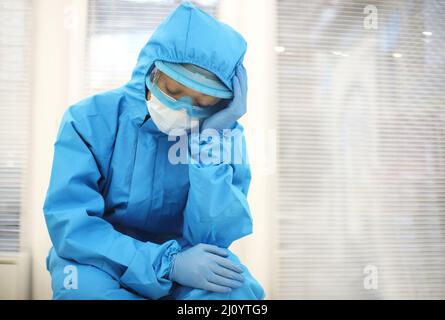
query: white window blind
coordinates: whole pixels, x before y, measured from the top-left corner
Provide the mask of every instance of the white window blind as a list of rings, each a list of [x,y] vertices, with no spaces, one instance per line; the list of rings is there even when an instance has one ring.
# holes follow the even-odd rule
[[[0,253],[20,252],[20,219],[23,208],[22,199],[26,174],[29,144],[29,134],[31,62],[31,2],[27,0],[0,0],[0,137],[1,141],[0,146]]]
[[[136,64],[138,55],[159,23],[183,1],[175,0],[90,0],[88,10],[87,43],[85,81],[86,85],[85,93],[90,94],[118,87],[124,84],[130,79],[132,71]],[[191,1],[198,7],[210,14],[215,16],[218,0],[202,0],[200,1]]]
[[[273,284],[274,298],[291,299],[445,299],[445,291],[445,2],[430,0],[397,1],[323,0],[304,1],[277,0],[277,96],[279,137],[276,241],[275,248],[277,256]],[[364,11],[367,5],[374,5],[377,10],[377,20],[365,20],[371,11]]]

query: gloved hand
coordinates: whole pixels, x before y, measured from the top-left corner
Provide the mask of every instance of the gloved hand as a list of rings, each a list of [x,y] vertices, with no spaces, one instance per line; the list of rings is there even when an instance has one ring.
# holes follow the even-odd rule
[[[178,253],[174,255],[172,266],[169,275],[169,279],[182,285],[216,292],[230,292],[232,288],[237,288],[241,286],[245,278],[239,274],[244,271],[241,267],[226,258],[228,254],[226,249],[215,246],[201,243]]]
[[[220,132],[224,129],[228,129],[232,128],[235,122],[242,116],[246,113],[247,103],[247,74],[244,67],[241,63],[236,69],[235,74],[232,80],[233,92],[234,95],[228,106],[222,109],[203,121],[202,130],[209,128],[213,128]]]

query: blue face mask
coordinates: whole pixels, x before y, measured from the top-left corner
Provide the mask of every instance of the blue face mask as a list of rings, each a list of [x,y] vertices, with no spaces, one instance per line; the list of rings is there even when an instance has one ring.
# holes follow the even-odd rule
[[[218,103],[214,105],[206,107],[201,107],[193,105],[192,104],[193,99],[189,96],[184,96],[177,100],[163,92],[158,86],[154,80],[154,71],[148,76],[146,78],[146,86],[155,97],[165,106],[174,110],[178,110],[185,109],[190,117],[199,119],[203,119],[207,118],[220,110],[224,107],[224,101],[222,100]]]

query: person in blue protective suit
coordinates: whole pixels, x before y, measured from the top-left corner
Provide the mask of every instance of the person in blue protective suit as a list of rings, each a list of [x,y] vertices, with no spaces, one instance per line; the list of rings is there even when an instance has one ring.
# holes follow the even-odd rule
[[[56,138],[50,183],[43,208],[48,229],[53,245],[46,260],[47,268],[51,275],[54,299],[264,299],[264,290],[229,247],[232,242],[252,232],[252,218],[246,198],[251,177],[244,146],[232,148],[232,155],[240,155],[243,162],[225,161],[212,155],[224,143],[235,136],[244,142],[243,129],[237,121],[246,111],[247,76],[242,63],[247,44],[240,34],[189,3],[182,3],[158,27],[141,51],[130,81],[122,87],[89,97],[71,106],[65,111]],[[171,150],[186,136],[187,162],[171,161]],[[209,130],[216,134],[191,138],[198,127],[197,132]],[[212,161],[204,161],[198,156],[210,151]],[[232,129],[232,136],[225,134],[226,129]],[[174,134],[175,129],[183,132]]]

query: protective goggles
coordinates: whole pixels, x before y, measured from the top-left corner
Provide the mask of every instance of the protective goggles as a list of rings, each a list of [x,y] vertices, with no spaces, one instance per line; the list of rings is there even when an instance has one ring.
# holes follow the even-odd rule
[[[160,75],[159,71],[155,66],[149,76],[146,77],[146,86],[155,97],[164,105],[174,110],[178,110],[185,109],[190,117],[194,118],[203,119],[208,117],[217,112],[224,107],[224,100],[220,100],[219,102],[214,105],[203,107],[192,104],[193,99],[189,96],[183,96],[178,99],[173,98],[164,92],[159,88],[158,83]]]

